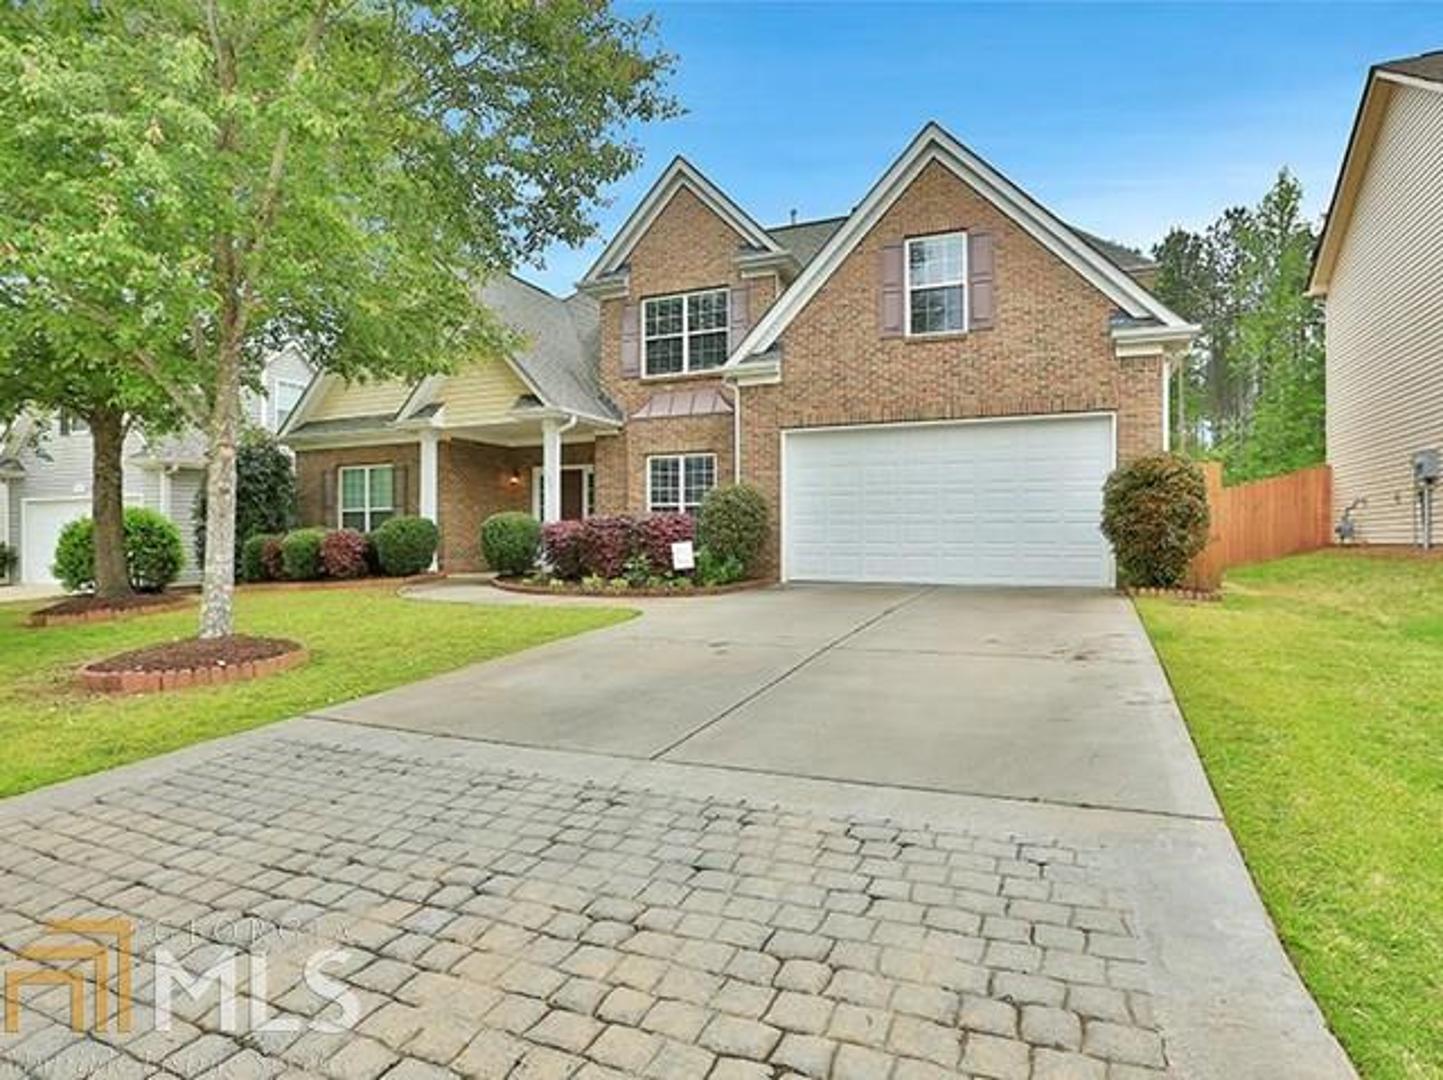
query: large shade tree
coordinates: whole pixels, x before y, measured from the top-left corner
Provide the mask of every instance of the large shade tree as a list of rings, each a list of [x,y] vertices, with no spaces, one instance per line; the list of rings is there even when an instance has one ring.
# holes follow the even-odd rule
[[[639,154],[626,125],[667,116],[675,109],[663,86],[671,61],[656,49],[651,19],[621,17],[601,0],[488,0],[439,5],[393,0],[152,0],[144,5],[100,0],[54,0],[0,6],[0,129],[39,132],[56,151],[33,158],[22,135],[0,140],[0,276],[37,295],[36,302],[112,341],[131,372],[139,372],[208,437],[209,453],[202,637],[231,633],[236,461],[242,387],[257,380],[266,348],[297,340],[319,368],[353,378],[420,375],[506,343],[506,333],[473,299],[484,276],[533,259],[552,242],[579,243],[594,233],[593,210],[607,185],[636,166]]]

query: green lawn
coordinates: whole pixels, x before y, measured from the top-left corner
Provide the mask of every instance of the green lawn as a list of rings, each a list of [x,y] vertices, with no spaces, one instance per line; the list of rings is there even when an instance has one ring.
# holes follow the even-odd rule
[[[1233,571],[1220,605],[1188,605],[1160,599],[1139,599],[1138,608],[1159,651],[1230,825],[1294,962],[1359,1069],[1370,1078],[1443,1077],[1443,562],[1324,552]]]
[[[24,627],[23,617],[39,604],[0,604],[0,797],[262,725],[324,706],[624,620],[634,613],[609,607],[536,605],[478,606],[405,600],[386,587],[358,589],[249,592],[236,598],[239,632],[288,637],[304,643],[312,653],[308,665],[282,675],[228,686],[124,698],[88,695],[76,689],[72,673],[81,662],[195,632],[196,611],[140,617],[130,621],[38,629]]]

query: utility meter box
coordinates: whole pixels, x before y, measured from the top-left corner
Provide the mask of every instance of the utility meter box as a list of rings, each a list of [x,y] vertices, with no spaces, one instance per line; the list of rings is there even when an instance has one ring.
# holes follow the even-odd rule
[[[1443,457],[1438,449],[1428,449],[1416,452],[1413,456],[1413,476],[1415,484],[1430,484],[1439,481],[1443,476]]]

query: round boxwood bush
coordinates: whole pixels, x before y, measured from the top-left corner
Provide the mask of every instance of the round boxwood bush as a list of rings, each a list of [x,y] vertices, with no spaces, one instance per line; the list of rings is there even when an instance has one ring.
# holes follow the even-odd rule
[[[364,534],[355,530],[343,528],[327,532],[322,541],[319,555],[322,573],[325,577],[337,579],[349,579],[363,577],[369,572],[367,553],[368,542]]]
[[[265,558],[268,546],[275,543],[278,554],[281,537],[277,534],[257,533],[248,537],[241,546],[241,580],[247,582],[259,582],[275,579]]]
[[[300,581],[318,579],[321,575],[321,547],[327,531],[320,528],[303,528],[287,533],[281,544],[283,574],[287,580]]]
[[[697,545],[708,550],[713,558],[723,563],[733,561],[741,565],[745,572],[750,572],[764,545],[768,532],[768,509],[765,499],[757,489],[747,484],[731,484],[715,488],[706,495],[699,510],[696,531]]]
[[[1167,453],[1139,458],[1114,471],[1105,483],[1102,530],[1113,547],[1119,570],[1125,583],[1140,587],[1173,587],[1182,580],[1191,561],[1206,546],[1210,519],[1205,479],[1197,464],[1179,455]]]
[[[160,592],[177,578],[184,564],[184,549],[179,529],[170,519],[157,511],[132,506],[124,511],[124,538],[128,571],[132,587],[141,592]]]
[[[129,507],[124,510],[123,522],[125,555],[131,587],[142,592],[160,592],[175,580],[183,566],[184,554],[179,530],[171,520],[158,512],[140,507]],[[92,588],[94,584],[94,527],[89,517],[73,520],[64,527],[58,539],[52,573],[67,591],[74,592]]]
[[[435,555],[439,540],[439,533],[435,524],[427,518],[416,516],[399,516],[388,519],[371,534],[371,541],[374,546],[377,560],[383,573],[392,576],[408,576],[420,573],[429,568]]]
[[[535,564],[541,538],[541,526],[530,514],[511,511],[494,514],[483,522],[480,536],[482,552],[488,566],[502,576],[517,576],[527,574]]]

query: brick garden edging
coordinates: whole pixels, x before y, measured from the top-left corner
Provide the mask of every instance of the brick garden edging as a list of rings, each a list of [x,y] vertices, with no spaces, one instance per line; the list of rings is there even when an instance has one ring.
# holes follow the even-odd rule
[[[1207,590],[1190,588],[1126,587],[1120,591],[1131,597],[1157,597],[1188,602],[1220,602],[1223,598],[1221,590]]]
[[[304,664],[310,656],[305,648],[298,648],[289,652],[263,659],[224,665],[156,671],[146,670],[98,671],[90,663],[79,669],[78,677],[83,687],[91,692],[133,694],[186,689],[191,687],[228,684],[281,673]]]
[[[32,628],[41,628],[97,622],[120,621],[132,618],[178,611],[193,606],[194,598],[188,595],[181,595],[166,603],[150,604],[131,607],[109,608],[97,608],[87,611],[63,613],[47,613],[42,610],[32,613],[26,620],[26,625]]]
[[[628,588],[624,590],[583,590],[579,584],[568,583],[563,588],[492,578],[490,584],[499,590],[534,595],[607,599],[644,598],[675,598],[712,596],[761,588],[775,583],[769,579],[754,579],[717,586],[695,587],[684,589],[650,588]]]
[[[407,576],[367,576],[343,579],[320,579],[296,581],[274,581],[241,583],[236,585],[236,592],[303,591],[394,586],[400,588],[437,582],[445,579],[448,575],[442,572],[436,572]]]

